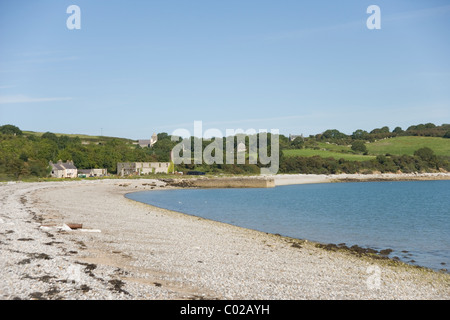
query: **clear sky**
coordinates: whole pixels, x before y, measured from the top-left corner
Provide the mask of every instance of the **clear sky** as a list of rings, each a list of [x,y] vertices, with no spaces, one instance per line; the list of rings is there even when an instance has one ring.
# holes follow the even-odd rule
[[[370,130],[384,126],[406,128],[410,125],[431,122],[437,124],[450,123],[450,1],[427,0],[387,1],[342,0],[301,1],[297,0],[121,0],[0,0],[0,124],[14,124],[24,130],[116,136],[137,139],[149,139],[153,132],[171,132],[182,127],[193,132],[193,121],[202,121],[204,129],[216,128],[225,133],[225,129],[279,129],[282,134],[316,134],[328,129],[337,129],[348,134],[358,129]],[[366,11],[369,5],[378,5],[381,10],[381,30],[368,30],[366,22],[370,15]],[[66,25],[68,7],[74,4],[81,9],[81,29],[69,30]]]

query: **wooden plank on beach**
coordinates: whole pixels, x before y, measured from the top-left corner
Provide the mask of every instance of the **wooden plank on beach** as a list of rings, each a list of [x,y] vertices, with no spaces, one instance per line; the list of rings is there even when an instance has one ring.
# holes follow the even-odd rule
[[[66,225],[71,229],[73,230],[76,229],[82,229],[83,225],[78,223],[67,223]]]

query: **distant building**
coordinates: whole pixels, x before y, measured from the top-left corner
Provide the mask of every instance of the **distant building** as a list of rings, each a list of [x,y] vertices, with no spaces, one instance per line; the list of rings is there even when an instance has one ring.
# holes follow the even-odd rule
[[[301,138],[299,139],[304,140],[303,134],[299,135],[294,135],[290,134],[289,137],[289,141],[292,141],[298,138]]]
[[[151,147],[158,141],[158,137],[156,133],[154,133],[151,138],[150,143],[150,147]]]
[[[138,140],[138,143],[141,148],[148,147],[150,148],[157,142],[158,138],[156,133],[154,133],[151,138],[152,139],[146,140]]]
[[[169,173],[170,162],[128,162],[124,163],[117,163],[117,174],[121,176],[132,175],[144,175],[158,173]]]
[[[151,141],[152,140],[138,140],[138,144],[141,148],[150,147]]]
[[[79,169],[78,172],[78,176],[93,177],[102,177],[107,175],[107,169]]]
[[[78,171],[73,162],[74,161],[68,161],[64,163],[60,160],[55,164],[50,161],[49,164],[51,166],[52,172],[51,170],[51,175],[52,177],[61,178],[75,178],[77,177],[77,173]]]

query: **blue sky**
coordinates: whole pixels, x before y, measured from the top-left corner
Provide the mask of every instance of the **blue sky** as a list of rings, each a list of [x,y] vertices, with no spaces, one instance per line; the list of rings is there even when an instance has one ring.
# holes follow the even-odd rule
[[[171,132],[182,127],[193,132],[193,121],[203,121],[203,129],[216,128],[224,133],[226,129],[278,129],[283,134],[316,134],[328,129],[336,129],[349,134],[358,129],[370,130],[387,125],[391,128],[429,122],[437,124],[450,123],[450,3],[446,1],[377,1],[350,0],[340,1],[235,0],[219,1],[193,0],[138,1],[90,0],[0,0],[0,125],[10,123],[26,130],[115,136],[136,139],[150,137],[153,132]],[[74,4],[81,8],[81,30],[70,30],[66,27],[67,7]],[[381,8],[381,30],[370,30],[366,27],[367,7],[374,4]]]

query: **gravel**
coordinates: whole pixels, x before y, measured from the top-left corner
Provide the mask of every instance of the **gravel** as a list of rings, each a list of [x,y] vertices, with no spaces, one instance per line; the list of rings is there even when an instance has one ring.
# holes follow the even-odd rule
[[[315,243],[268,234],[157,208],[127,199],[123,196],[130,192],[166,188],[162,182],[150,179],[116,180],[103,180],[27,183],[0,183],[0,299],[126,300],[221,299],[259,299],[263,300],[324,299],[450,299],[450,275],[408,265],[390,260],[360,256],[344,251],[331,251],[316,247]],[[67,231],[62,227],[67,223],[82,223],[84,228]]]

